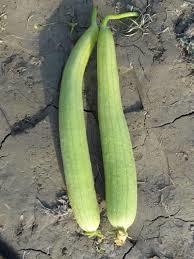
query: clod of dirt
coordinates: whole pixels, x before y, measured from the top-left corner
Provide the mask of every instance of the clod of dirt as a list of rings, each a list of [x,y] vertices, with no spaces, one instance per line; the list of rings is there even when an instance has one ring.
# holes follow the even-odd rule
[[[176,34],[176,36],[181,48],[182,48],[185,53],[185,57],[190,61],[193,63],[194,61],[194,14],[185,12],[177,19],[174,30]],[[192,11],[193,13],[193,9],[192,7]]]

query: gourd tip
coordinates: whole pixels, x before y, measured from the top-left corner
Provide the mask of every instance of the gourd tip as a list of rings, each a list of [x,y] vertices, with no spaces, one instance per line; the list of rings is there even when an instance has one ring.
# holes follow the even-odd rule
[[[92,232],[84,231],[84,233],[82,233],[90,238],[96,237],[100,239],[101,240],[105,239],[104,238],[104,236],[100,230],[97,230]]]
[[[118,229],[116,233],[115,244],[118,246],[123,246],[125,242],[128,237],[128,234],[126,230],[122,229]]]

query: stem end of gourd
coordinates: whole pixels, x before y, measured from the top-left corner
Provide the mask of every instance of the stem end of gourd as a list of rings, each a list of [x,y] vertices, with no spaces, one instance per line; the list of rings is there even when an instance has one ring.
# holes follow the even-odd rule
[[[97,8],[94,6],[93,5],[92,11],[91,20],[91,24],[97,24],[96,20],[97,18]]]
[[[120,228],[120,230],[119,228],[116,232],[115,244],[118,246],[123,246],[125,242],[128,237],[128,234],[126,230]]]
[[[116,20],[125,18],[134,17],[138,17],[139,15],[139,13],[135,11],[134,12],[130,12],[118,14],[108,15],[103,19],[102,24],[103,27],[107,27],[107,25],[110,19],[111,20]]]

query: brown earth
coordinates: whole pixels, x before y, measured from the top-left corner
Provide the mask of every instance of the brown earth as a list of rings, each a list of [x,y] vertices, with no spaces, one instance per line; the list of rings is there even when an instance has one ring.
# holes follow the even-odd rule
[[[90,258],[112,258],[139,259],[150,258],[189,259],[194,258],[194,93],[192,57],[180,46],[177,34],[186,20],[193,15],[193,2],[177,0],[127,1],[93,1],[98,5],[100,16],[114,12],[115,6],[120,10],[130,8],[129,3],[147,14],[148,28],[143,27],[143,36],[139,32],[133,37],[124,37],[116,31],[115,38],[121,84],[121,90],[124,109],[132,139],[138,174],[138,212],[136,221],[129,230],[130,238],[122,248],[116,248],[110,236],[111,228],[107,220],[104,208],[103,175],[96,108],[96,53],[94,53],[86,72],[84,96],[88,135],[97,191],[99,195],[102,209],[101,218],[101,229],[107,237],[101,244],[82,235],[73,217],[68,201],[62,174],[62,167],[58,142],[57,117],[57,100],[60,78],[63,67],[73,45],[88,25],[91,8],[91,1],[73,0],[42,0],[20,1],[3,0],[0,4],[0,203],[0,236],[6,241],[25,259],[48,258],[58,259],[63,258],[83,259]],[[70,23],[77,23],[72,33]],[[113,28],[121,26],[120,23],[112,24]]]

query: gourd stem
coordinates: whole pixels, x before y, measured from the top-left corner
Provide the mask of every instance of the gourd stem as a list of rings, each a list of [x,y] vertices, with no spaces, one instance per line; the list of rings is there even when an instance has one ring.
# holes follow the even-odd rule
[[[137,12],[126,12],[128,13],[117,14],[109,15],[104,18],[102,22],[102,26],[106,27],[109,20],[114,20],[126,18],[131,17],[138,17],[139,15],[139,13]]]
[[[96,24],[97,12],[97,10],[95,6],[93,6],[92,11],[91,20],[91,24],[93,24],[91,25]]]

